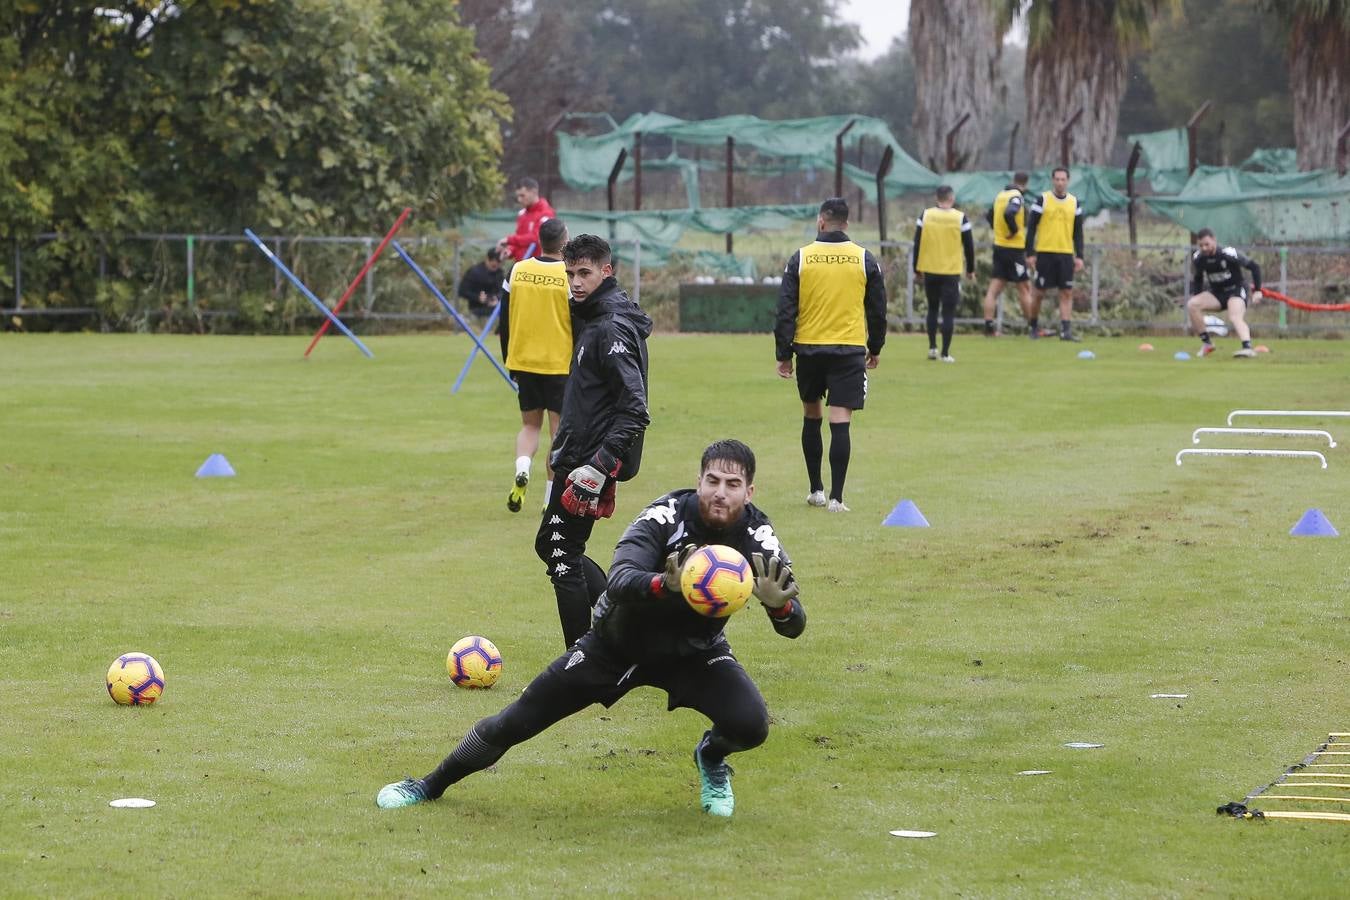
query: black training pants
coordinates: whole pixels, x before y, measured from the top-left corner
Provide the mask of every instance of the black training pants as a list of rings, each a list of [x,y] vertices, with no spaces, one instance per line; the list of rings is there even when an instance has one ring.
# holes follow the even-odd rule
[[[535,544],[536,553],[544,563],[554,587],[565,646],[571,647],[591,626],[591,608],[604,590],[606,582],[603,570],[584,553],[596,519],[571,515],[561,505],[563,478],[555,483],[549,503],[543,513]]]

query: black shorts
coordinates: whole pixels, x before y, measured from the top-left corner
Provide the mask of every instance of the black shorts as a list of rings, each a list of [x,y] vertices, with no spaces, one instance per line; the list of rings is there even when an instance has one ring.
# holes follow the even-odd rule
[[[1040,253],[1036,259],[1036,287],[1042,290],[1058,288],[1068,290],[1073,289],[1075,272],[1074,267],[1075,258],[1072,254],[1056,253]]]
[[[993,250],[992,269],[991,277],[1011,283],[1021,283],[1029,280],[1029,273],[1026,263],[1025,252],[1016,248],[995,246]]]
[[[635,664],[617,654],[612,647],[592,631],[585,635],[537,676],[525,692],[537,704],[566,709],[580,709],[595,702],[610,707],[635,687],[649,686],[664,690],[668,696],[668,709],[687,708],[702,710],[731,701],[740,706],[762,709],[764,701],[757,687],[725,643],[691,655],[654,664]]]
[[[1230,300],[1236,298],[1242,300],[1244,305],[1244,311],[1249,301],[1247,291],[1245,286],[1235,288],[1223,289],[1210,288],[1209,292],[1218,300],[1221,309],[1228,310]]]
[[[814,402],[825,398],[827,405],[857,410],[863,409],[867,391],[866,359],[865,352],[860,349],[857,353],[799,353],[796,366],[796,377],[800,399],[804,402]]]
[[[511,370],[511,375],[519,387],[518,399],[521,411],[544,409],[555,412],[560,412],[568,375],[549,375]]]

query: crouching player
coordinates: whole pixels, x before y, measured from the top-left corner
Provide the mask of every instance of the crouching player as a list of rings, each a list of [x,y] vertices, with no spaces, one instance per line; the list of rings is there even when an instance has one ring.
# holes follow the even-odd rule
[[[1202,343],[1197,355],[1203,357],[1216,351],[1204,321],[1204,313],[1225,310],[1242,346],[1233,355],[1237,358],[1251,358],[1256,355],[1252,346],[1250,329],[1245,317],[1248,304],[1248,292],[1241,269],[1245,268],[1252,273],[1253,287],[1250,303],[1255,304],[1261,300],[1261,270],[1255,262],[1231,247],[1220,248],[1212,230],[1204,228],[1197,235],[1198,248],[1192,256],[1192,294],[1186,305],[1193,330],[1199,333]]]
[[[666,691],[670,710],[682,707],[698,710],[712,722],[692,753],[700,777],[702,809],[715,816],[732,816],[734,801],[727,755],[757,747],[766,740],[769,721],[766,704],[758,688],[734,656],[723,631],[727,618],[707,618],[693,611],[682,597],[679,584],[681,566],[695,547],[720,543],[737,549],[754,565],[754,591],[776,633],[794,639],[805,629],[805,615],[790,564],[767,516],[749,502],[754,492],[755,458],[748,445],[729,439],[713,444],[703,452],[698,487],[673,491],[652,502],[627,529],[616,548],[605,591],[597,605],[592,628],[555,660],[506,709],[475,724],[455,749],[434,771],[419,780],[411,778],[385,786],[376,797],[380,808],[397,808],[439,798],[450,785],[497,762],[510,748],[532,738],[559,721],[597,702],[609,707],[635,687],[650,686]]]

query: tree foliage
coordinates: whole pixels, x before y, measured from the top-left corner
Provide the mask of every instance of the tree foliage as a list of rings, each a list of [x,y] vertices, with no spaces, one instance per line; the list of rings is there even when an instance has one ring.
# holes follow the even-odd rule
[[[0,201],[15,209],[2,225],[17,235],[46,229],[107,231],[118,229],[237,231],[246,226],[301,231],[365,230],[389,222],[404,204],[435,214],[453,214],[490,205],[497,195],[501,97],[488,88],[488,67],[476,58],[470,34],[458,24],[454,0],[184,0],[176,4],[139,0],[106,5],[58,0],[22,0],[0,16],[0,59],[9,75],[0,88],[0,172],[22,197]]]
[[[1264,5],[1276,14],[1288,33],[1289,79],[1293,102],[1293,125],[1300,167],[1305,169],[1328,168],[1336,164],[1335,147],[1338,134],[1350,118],[1350,0],[1264,0]]]

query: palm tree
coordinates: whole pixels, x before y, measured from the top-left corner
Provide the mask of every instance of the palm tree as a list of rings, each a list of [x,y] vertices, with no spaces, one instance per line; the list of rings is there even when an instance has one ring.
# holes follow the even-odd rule
[[[1083,113],[1074,130],[1069,162],[1106,163],[1116,136],[1119,105],[1125,93],[1129,54],[1148,44],[1150,24],[1159,12],[1179,9],[1179,0],[994,0],[1000,5],[1005,22],[1024,15],[1028,29],[1026,68],[1027,120],[1032,141],[1033,159],[1038,163],[1060,162],[1060,132],[1065,121],[1081,108]]]
[[[954,139],[954,169],[976,165],[992,131],[996,101],[1007,92],[1001,83],[1000,62],[1006,23],[998,17],[996,7],[987,0],[912,0],[909,13],[908,40],[916,74],[916,104],[913,121],[921,158],[932,170],[946,169],[946,135],[967,112],[971,115]]]
[[[1293,101],[1294,133],[1300,169],[1330,168],[1334,165],[1337,135],[1350,119],[1350,0],[1265,0],[1264,5],[1278,16],[1288,30],[1289,74]]]

